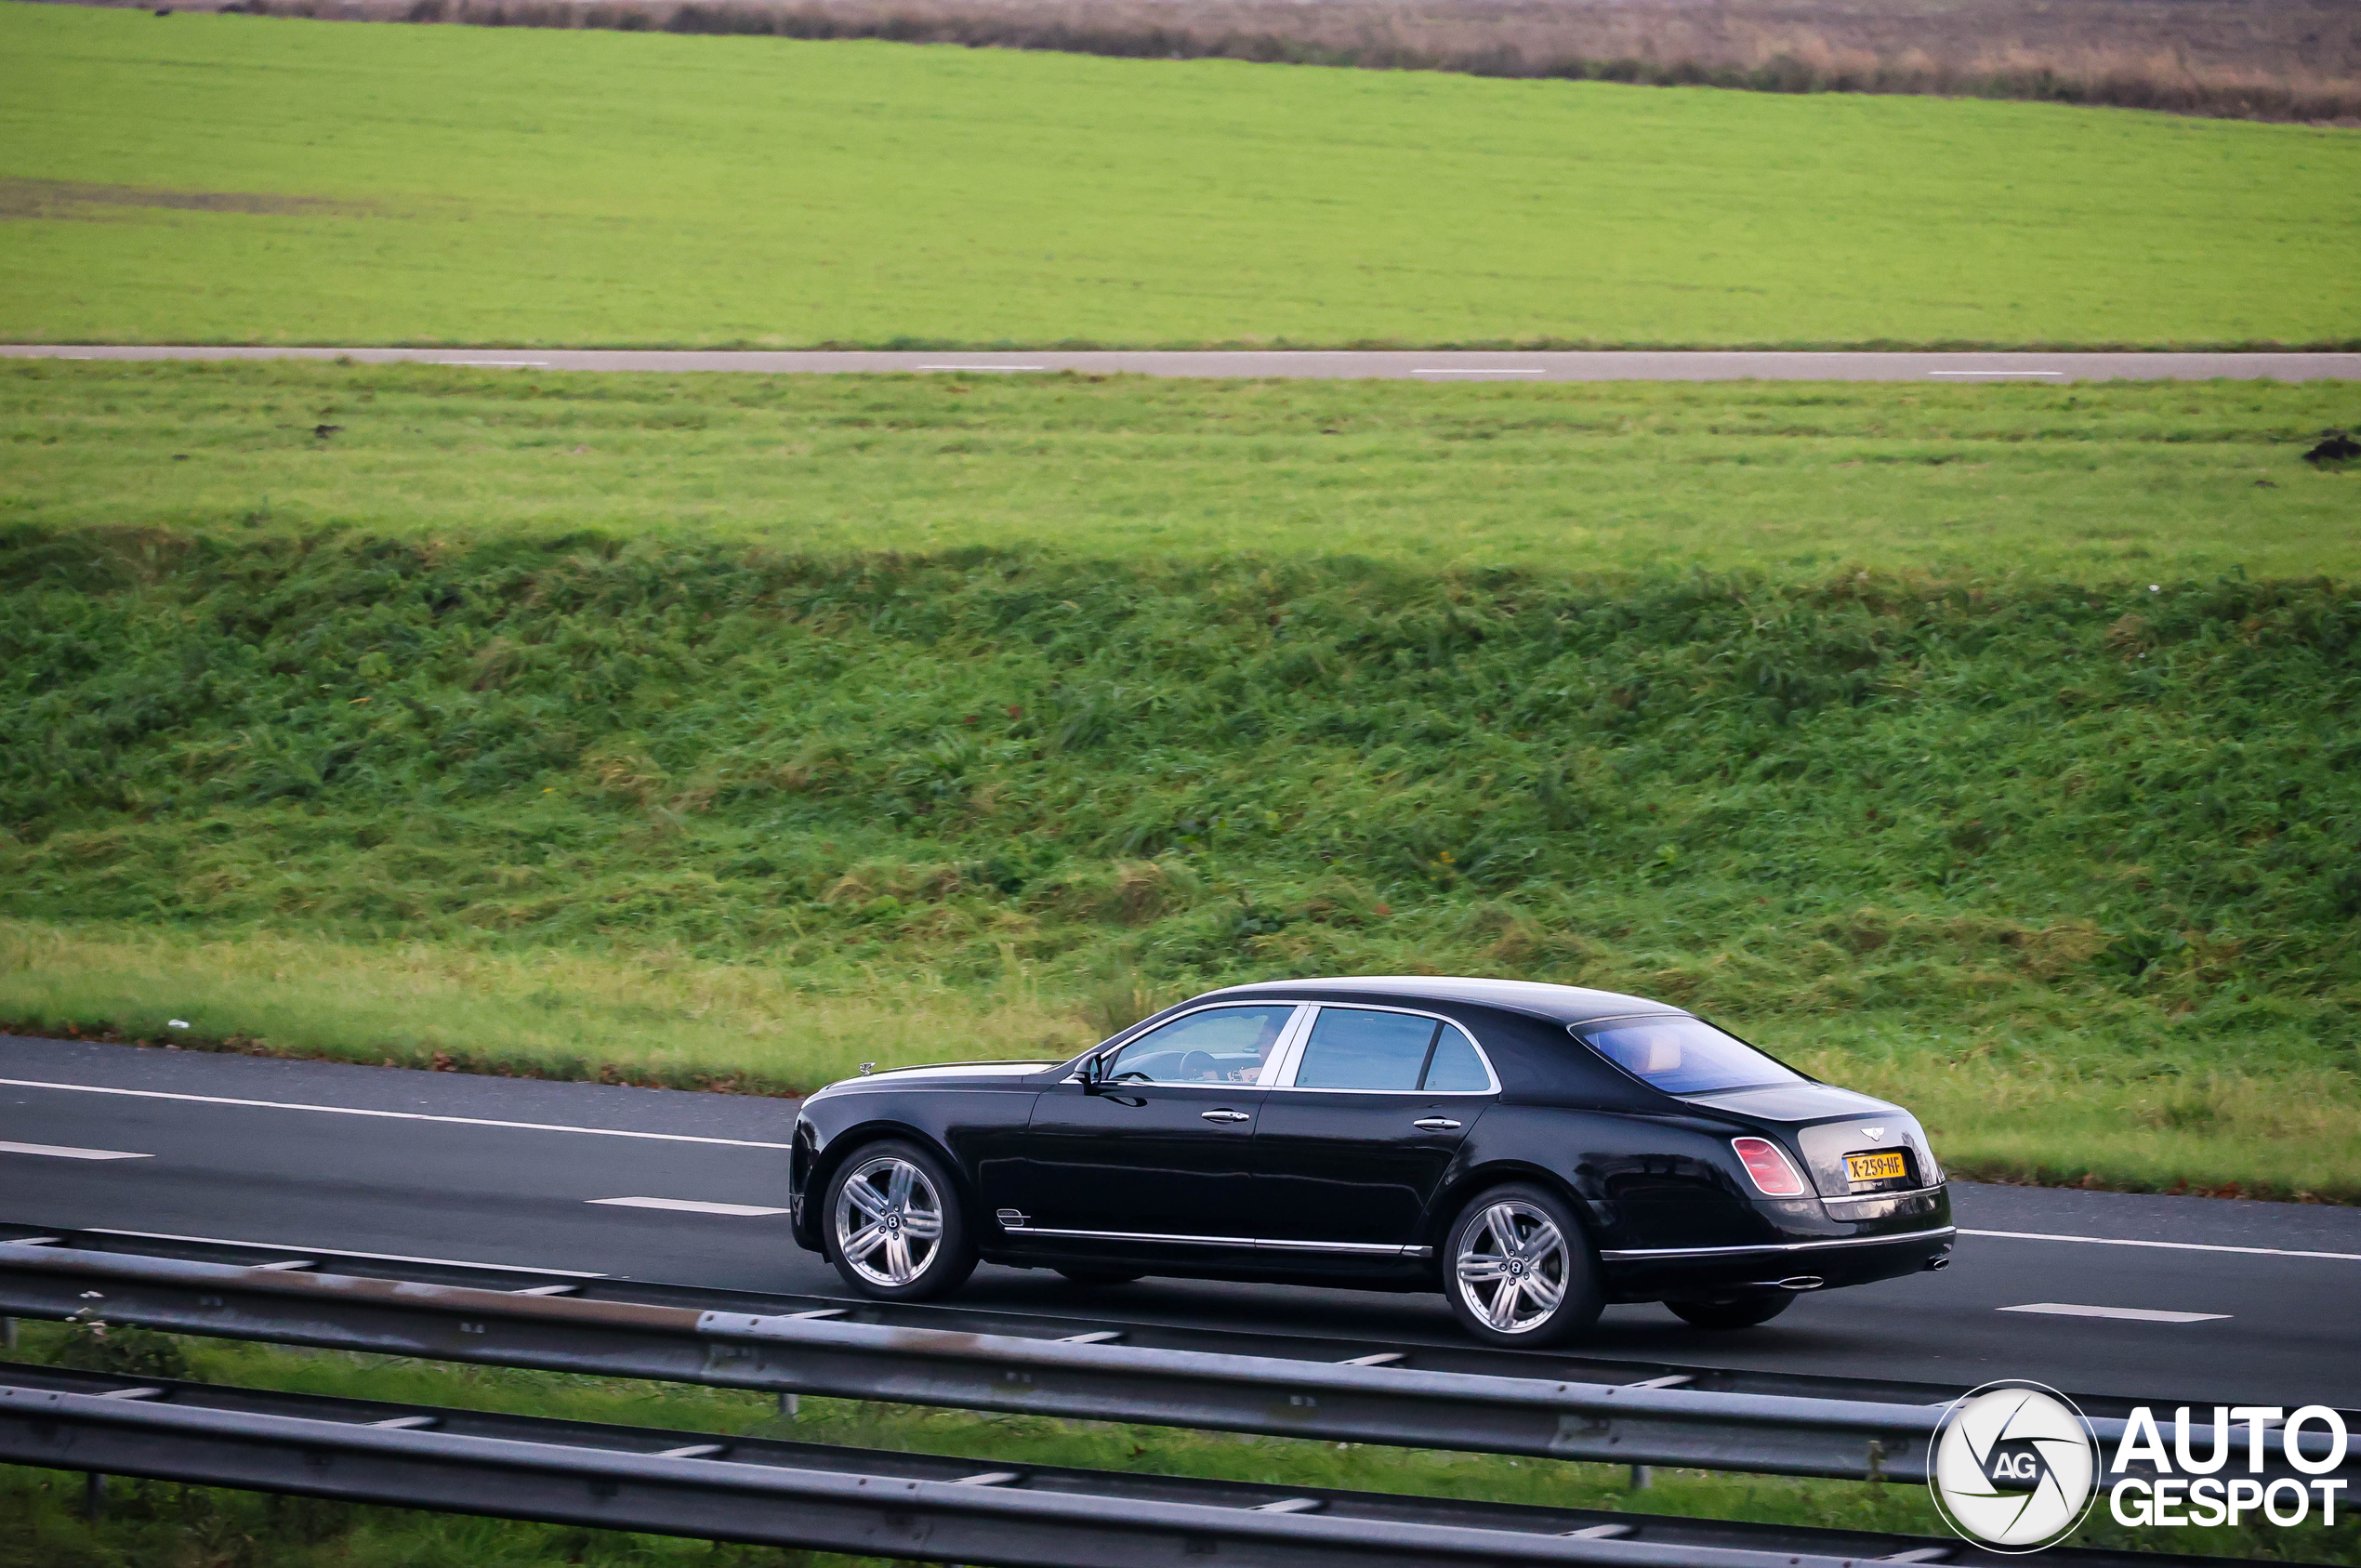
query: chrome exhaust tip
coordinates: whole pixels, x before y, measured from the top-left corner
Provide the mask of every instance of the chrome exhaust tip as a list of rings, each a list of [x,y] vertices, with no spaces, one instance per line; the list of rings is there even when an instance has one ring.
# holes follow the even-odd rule
[[[1936,1272],[1947,1268],[1952,1261],[1950,1249],[1946,1247],[1944,1251],[1929,1258],[1922,1266],[1922,1272]]]
[[[1800,1275],[1790,1277],[1774,1282],[1775,1288],[1799,1293],[1819,1289],[1826,1284],[1822,1276]]]

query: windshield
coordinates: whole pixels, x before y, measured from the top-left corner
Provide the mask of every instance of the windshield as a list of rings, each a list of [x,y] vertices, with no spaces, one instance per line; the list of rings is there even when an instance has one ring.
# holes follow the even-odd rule
[[[1801,1076],[1739,1040],[1693,1017],[1672,1016],[1615,1021],[1583,1029],[1580,1036],[1622,1068],[1665,1092],[1678,1096],[1698,1095],[1740,1087],[1806,1082]]]

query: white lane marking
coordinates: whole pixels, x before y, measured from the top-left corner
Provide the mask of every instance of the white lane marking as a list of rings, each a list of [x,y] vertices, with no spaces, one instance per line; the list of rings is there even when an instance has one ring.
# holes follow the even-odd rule
[[[1046,366],[1024,364],[991,364],[970,365],[944,364],[922,364],[915,368],[920,372],[970,373],[975,372],[1037,372],[1045,370]]]
[[[171,1101],[308,1112],[509,1129],[545,1131],[698,1144],[790,1151],[791,1143],[595,1127],[348,1107],[302,1102],[287,1102],[41,1081],[0,1078],[0,1086],[154,1099]]]
[[[741,1217],[766,1217],[789,1213],[788,1208],[640,1196],[586,1200],[596,1205]]]
[[[0,1141],[0,1153],[7,1153],[73,1159],[104,1161],[112,1160],[151,1158],[155,1156],[144,1153],[20,1142]]]
[[[1547,374],[1544,368],[1488,367],[1484,368],[1415,368],[1411,374],[1420,376],[1541,376]]]
[[[521,1265],[356,1251],[344,1248],[325,1249],[252,1241],[88,1227],[86,1233],[141,1240],[181,1242],[301,1254],[308,1257],[330,1256],[377,1261],[438,1265],[576,1279],[595,1279],[611,1277],[598,1272],[543,1268]]]
[[[1960,1229],[1959,1235],[2069,1243],[2336,1260],[2361,1261],[2361,1253],[2286,1249],[2211,1244],[2081,1236],[2067,1234]]]
[[[426,362],[443,366],[463,367],[519,367],[547,368],[551,362],[536,361],[468,361],[438,360]]]
[[[2064,376],[2064,372],[2052,370],[1930,370],[1927,374],[1932,376],[1978,377],[2032,376],[2037,377],[2057,377]]]
[[[2183,1324],[2228,1319],[2232,1314],[2180,1311],[2058,1303],[2033,1303],[1996,1309],[2004,1311],[2171,1324]]]

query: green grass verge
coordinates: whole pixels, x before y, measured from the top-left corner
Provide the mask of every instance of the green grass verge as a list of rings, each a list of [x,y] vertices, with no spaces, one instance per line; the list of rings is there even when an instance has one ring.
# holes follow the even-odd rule
[[[1473,970],[1613,986],[1689,1002],[1840,1081],[1893,1094],[1926,1116],[1954,1167],[1976,1175],[2361,1199],[2361,608],[2338,580],[1790,569],[1761,574],[1616,575],[1325,554],[1322,530],[1281,518],[1249,556],[1056,551],[1056,530],[1003,520],[1005,548],[811,555],[786,487],[709,525],[692,513],[630,540],[535,526],[502,510],[545,470],[517,456],[527,428],[607,418],[633,451],[627,470],[696,474],[705,456],[842,420],[812,440],[803,492],[850,497],[864,472],[923,488],[998,420],[1035,420],[993,472],[1159,421],[1234,424],[1226,455],[1315,442],[1342,399],[1392,438],[1369,441],[1379,469],[1431,443],[1470,486],[1592,441],[1821,442],[1759,388],[1588,403],[1557,389],[460,381],[433,402],[442,373],[40,369],[15,372],[9,468],[60,496],[154,456],[177,406],[207,455],[125,482],[126,526],[104,527],[89,501],[17,525],[0,547],[0,1019],[257,1048],[762,1090],[819,1083],[860,1061],[1029,1053],[1071,1046],[1159,1003],[1221,981],[1276,974]],[[1845,414],[1860,450],[1922,411],[1995,420],[2006,410],[2147,431],[2088,482],[2142,511],[2149,452],[2269,448],[2261,433],[2303,389],[2147,388]],[[312,465],[318,500],[259,516],[208,498],[201,463]],[[336,477],[350,455],[271,427],[344,422],[389,470],[442,470],[450,489]],[[1588,437],[1551,422],[1569,408],[1674,428]],[[2350,476],[2313,474],[2280,451],[2281,489],[2330,496]],[[1245,505],[1172,476],[1167,514]],[[969,435],[912,434],[987,406]]]
[[[293,364],[195,365],[0,362],[0,520],[56,529],[203,528],[272,534],[335,525],[407,540],[576,532],[819,555],[1018,547],[1097,558],[1363,557],[1427,568],[1516,568],[1544,574],[1755,568],[1783,578],[1818,578],[1842,568],[1989,578],[2011,572],[2099,583],[2175,576],[2361,574],[2361,531],[2351,526],[2361,474],[2316,472],[2299,457],[2325,427],[2361,426],[2361,390],[2346,382],[1971,387],[1819,383],[1428,386],[1392,382],[1228,382],[1079,377],[673,376]]]
[[[1431,1452],[805,1398],[796,1418],[782,1419],[772,1399],[753,1392],[272,1348],[115,1329],[95,1337],[89,1330],[26,1323],[20,1360],[401,1403],[976,1457],[996,1464],[1048,1465],[1661,1515],[1706,1517],[1949,1537],[1924,1488],[1658,1469],[1648,1490],[1629,1491],[1624,1467]],[[505,1522],[116,1479],[110,1490],[109,1517],[95,1529],[78,1516],[82,1477],[67,1472],[0,1468],[0,1568],[97,1568],[184,1562],[219,1568],[506,1568],[545,1563],[729,1565],[732,1568],[849,1568],[851,1559],[556,1526]],[[2102,1505],[2066,1545],[2336,1564],[2361,1563],[2361,1548],[2347,1527],[2132,1530],[2114,1524]]]
[[[790,344],[1569,343],[1689,345],[2351,343],[2361,332],[2349,260],[2361,230],[2361,134],[2020,103],[1747,93],[735,37],[393,27],[12,4],[0,7],[0,196],[11,215],[0,267],[0,335],[16,340]]]

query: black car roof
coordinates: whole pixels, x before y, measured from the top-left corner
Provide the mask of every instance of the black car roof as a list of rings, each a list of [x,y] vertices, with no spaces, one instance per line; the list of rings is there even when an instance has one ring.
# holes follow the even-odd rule
[[[1570,1024],[1614,1017],[1640,1014],[1674,1014],[1682,1010],[1669,1004],[1624,994],[1543,982],[1466,977],[1398,976],[1307,978],[1229,987],[1194,999],[1201,1002],[1217,997],[1269,995],[1307,995],[1313,993],[1348,994],[1417,1001],[1452,1001],[1519,1011]]]

